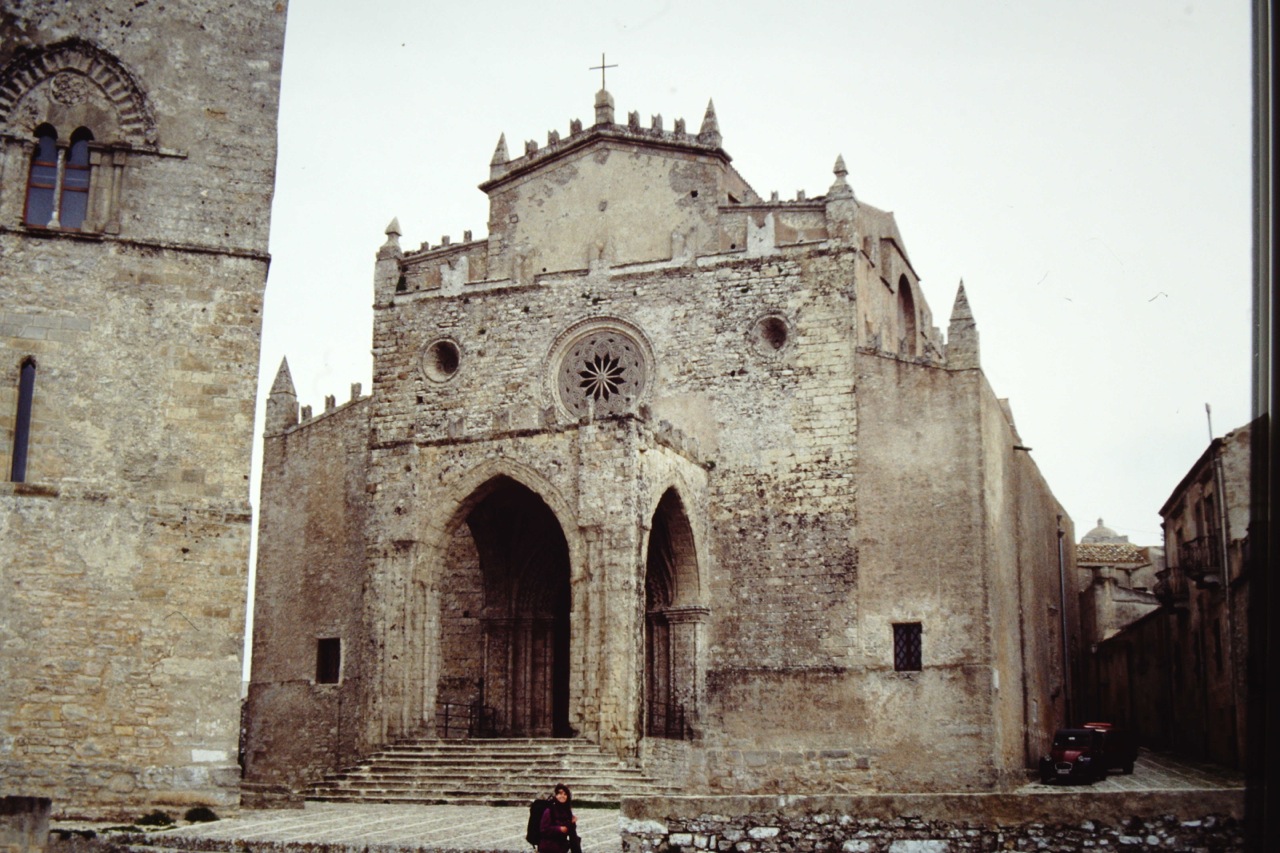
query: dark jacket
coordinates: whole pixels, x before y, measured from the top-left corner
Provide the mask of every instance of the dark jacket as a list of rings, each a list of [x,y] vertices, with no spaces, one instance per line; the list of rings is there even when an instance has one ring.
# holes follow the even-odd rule
[[[571,806],[567,803],[562,804],[553,800],[550,806],[545,811],[540,822],[540,840],[538,846],[539,853],[568,853],[575,848],[576,833]],[[568,832],[561,831],[563,827],[568,827]]]

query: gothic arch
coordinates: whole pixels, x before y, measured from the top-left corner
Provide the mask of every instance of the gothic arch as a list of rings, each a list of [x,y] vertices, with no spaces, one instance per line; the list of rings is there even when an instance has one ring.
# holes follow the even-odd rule
[[[523,736],[563,736],[573,734],[570,687],[575,653],[571,612],[583,606],[571,594],[573,576],[581,573],[578,538],[565,501],[545,479],[522,464],[497,458],[477,465],[447,485],[447,495],[426,525],[427,570],[418,574],[427,589],[422,605],[431,611],[420,621],[429,635],[418,638],[434,658],[425,662],[434,703],[437,734],[458,735],[458,731],[441,732],[440,708],[449,708],[454,717],[467,712],[472,722],[466,733]]]
[[[702,694],[701,627],[710,612],[702,604],[703,590],[697,544],[684,502],[676,488],[672,487],[664,491],[653,512],[645,549],[644,618],[644,686],[643,729],[646,736],[688,739],[696,729]]]
[[[576,514],[570,503],[556,487],[535,469],[516,460],[504,456],[485,460],[444,481],[444,495],[431,503],[426,516],[420,519],[423,541],[434,543],[433,561],[439,558],[440,546],[465,520],[468,513],[485,495],[484,487],[499,477],[506,477],[526,487],[545,502],[560,522],[569,545],[571,562],[575,579],[582,571],[582,544],[577,532]]]
[[[18,136],[29,136],[38,124],[47,121],[60,129],[83,125],[91,127],[100,141],[108,144],[126,142],[133,146],[153,148],[157,145],[157,127],[155,118],[143,89],[134,76],[114,56],[90,42],[80,38],[70,38],[52,45],[22,50],[0,73],[0,126]]]

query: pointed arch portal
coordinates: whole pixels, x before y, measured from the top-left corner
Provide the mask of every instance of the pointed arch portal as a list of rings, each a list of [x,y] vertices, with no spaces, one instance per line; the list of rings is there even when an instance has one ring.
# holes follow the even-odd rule
[[[564,533],[554,513],[536,493],[512,479],[501,475],[479,489],[480,496],[456,530],[448,548],[440,602],[441,658],[437,700],[485,709],[485,730],[472,733],[505,736],[570,736],[569,713],[570,593],[569,551]]]
[[[675,489],[668,489],[660,501],[652,519],[647,552],[645,587],[645,629],[644,734],[648,736],[684,739],[690,738],[696,726],[698,707],[698,629],[706,615],[706,609],[697,605],[699,590],[695,543],[683,503]]]

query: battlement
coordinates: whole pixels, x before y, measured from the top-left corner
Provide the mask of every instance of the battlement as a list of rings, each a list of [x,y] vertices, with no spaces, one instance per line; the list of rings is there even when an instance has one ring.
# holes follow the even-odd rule
[[[362,383],[352,383],[350,387],[350,399],[342,404],[337,404],[336,395],[326,395],[323,410],[318,414],[313,414],[313,406],[307,405],[299,406],[286,359],[283,358],[267,400],[265,435],[269,437],[285,434],[301,426],[309,426],[344,410],[357,403],[369,400],[369,396],[362,396]]]
[[[640,111],[630,111],[626,125],[614,123],[613,98],[607,91],[602,89],[596,96],[596,124],[585,128],[581,120],[576,118],[570,120],[568,136],[562,137],[557,129],[548,131],[545,147],[540,147],[536,140],[526,140],[523,155],[513,158],[509,156],[505,135],[501,135],[490,163],[490,179],[479,187],[487,193],[506,182],[600,139],[639,143],[649,147],[662,147],[715,157],[727,165],[732,159],[721,147],[721,138],[713,104],[709,102],[702,126],[697,134],[688,133],[685,118],[676,118],[670,131],[665,129],[662,114],[651,115],[648,127],[642,126]]]

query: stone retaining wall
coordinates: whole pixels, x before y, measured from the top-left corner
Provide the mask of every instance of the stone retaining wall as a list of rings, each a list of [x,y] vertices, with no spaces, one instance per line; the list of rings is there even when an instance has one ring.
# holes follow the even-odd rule
[[[997,851],[1076,851],[1089,849],[1135,851],[1244,851],[1243,790],[1110,793],[895,795],[827,797],[741,797],[629,800],[624,803],[621,824],[624,853],[862,853],[959,853]]]

